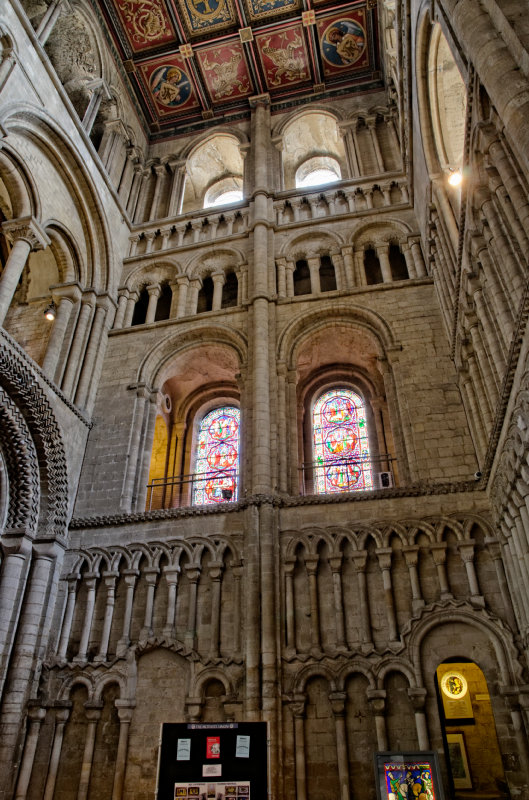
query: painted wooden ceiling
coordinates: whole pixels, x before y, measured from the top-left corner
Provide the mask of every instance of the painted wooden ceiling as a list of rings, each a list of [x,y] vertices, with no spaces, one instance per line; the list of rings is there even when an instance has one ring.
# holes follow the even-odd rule
[[[154,135],[173,135],[213,122],[227,122],[248,116],[251,96],[269,93],[273,110],[306,102],[308,97],[321,99],[355,91],[369,91],[382,86],[378,42],[376,0],[363,0],[341,4],[327,0],[99,0],[99,4],[147,124]]]

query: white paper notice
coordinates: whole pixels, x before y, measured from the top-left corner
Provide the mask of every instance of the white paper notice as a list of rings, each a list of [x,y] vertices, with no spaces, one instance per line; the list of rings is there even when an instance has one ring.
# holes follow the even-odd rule
[[[179,738],[177,741],[177,761],[186,760],[190,760],[191,739],[187,738],[183,739]]]
[[[249,758],[250,752],[250,735],[238,735],[236,741],[236,758]]]
[[[202,768],[202,777],[217,777],[222,775],[222,764],[204,764]]]

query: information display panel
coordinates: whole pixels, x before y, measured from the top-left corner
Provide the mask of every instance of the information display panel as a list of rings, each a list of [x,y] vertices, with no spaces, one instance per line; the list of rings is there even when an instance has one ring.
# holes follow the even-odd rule
[[[163,723],[159,759],[157,800],[267,800],[267,726],[266,722],[244,723]]]

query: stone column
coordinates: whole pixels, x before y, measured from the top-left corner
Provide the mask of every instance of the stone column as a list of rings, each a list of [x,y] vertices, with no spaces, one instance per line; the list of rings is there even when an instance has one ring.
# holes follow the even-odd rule
[[[358,177],[360,173],[356,151],[350,128],[350,124],[344,123],[339,123],[339,132],[343,139],[344,143],[344,148],[347,156],[349,176],[353,178]]]
[[[94,380],[94,375],[99,355],[103,346],[102,340],[105,324],[109,310],[109,297],[98,297],[96,303],[96,308],[93,321],[83,359],[83,363],[75,396],[75,401],[78,406],[82,408],[87,407],[87,401],[90,389],[98,382]]]
[[[126,157],[125,162],[118,186],[118,195],[122,205],[125,207],[128,205],[128,201],[130,197],[134,175],[134,166],[138,160],[136,152],[134,147],[126,147]]]
[[[66,656],[73,618],[76,599],[77,583],[81,577],[80,573],[71,573],[67,579],[68,587],[66,607],[61,629],[60,641],[57,653],[58,659],[62,661],[66,660]]]
[[[57,306],[57,311],[48,343],[45,356],[42,365],[42,369],[47,376],[52,380],[54,380],[66,332],[73,308],[75,303],[79,302],[81,295],[80,289],[77,284],[66,287],[58,287],[53,289],[52,295],[53,299]]]
[[[213,297],[212,304],[212,310],[217,311],[221,309],[222,303],[222,291],[225,281],[225,276],[224,272],[217,272],[212,274],[212,279],[214,287]]]
[[[122,287],[117,291],[119,291],[117,311],[115,317],[113,327],[114,330],[123,328],[128,301],[128,297],[129,293],[127,287]]]
[[[131,326],[134,313],[135,305],[139,298],[139,292],[135,290],[131,290],[127,299],[126,309],[124,318],[123,323],[123,328],[127,328]]]
[[[241,607],[241,584],[244,573],[244,568],[242,562],[232,564],[234,580],[234,608],[233,631],[233,651],[236,655],[241,653],[241,626],[242,622]]]
[[[189,596],[188,619],[187,630],[184,639],[185,643],[190,647],[194,649],[196,646],[196,621],[197,599],[198,582],[200,577],[201,569],[198,565],[184,567],[189,583]]]
[[[399,642],[398,632],[394,598],[392,589],[391,566],[392,551],[391,548],[382,548],[376,550],[378,561],[382,574],[386,610],[388,622],[389,636],[390,643]]]
[[[377,256],[378,256],[381,268],[383,280],[385,282],[392,282],[393,278],[389,261],[389,245],[385,244],[378,244],[376,247]]]
[[[360,178],[365,172],[360,150],[358,139],[358,133],[357,133],[359,122],[358,118],[352,121],[351,128],[351,132],[353,144],[353,148],[356,155],[356,159],[358,171],[357,174]]]
[[[186,312],[187,298],[189,283],[189,278],[186,276],[179,276],[176,280],[178,287],[178,298],[176,312],[176,317],[179,318],[185,316]]]
[[[414,261],[416,274],[418,278],[426,277],[427,275],[426,265],[425,264],[420,241],[420,237],[415,237],[408,240],[409,241],[411,253]]]
[[[152,221],[158,218],[159,214],[158,210],[160,197],[167,173],[166,169],[164,164],[158,164],[153,167],[155,175],[155,186],[148,219]]]
[[[484,607],[485,603],[484,599],[481,594],[480,590],[474,562],[474,542],[463,542],[458,545],[459,553],[466,569],[470,592],[470,600],[472,604],[480,607]]]
[[[418,566],[419,552],[419,546],[413,545],[411,546],[403,546],[403,554],[408,568],[412,593],[412,608],[414,612],[419,611],[425,604],[421,591],[417,567]]]
[[[156,311],[158,299],[161,293],[161,287],[158,285],[151,285],[146,288],[149,296],[148,306],[146,314],[145,324],[150,324],[154,322]]]
[[[453,596],[450,590],[447,578],[446,569],[446,551],[447,547],[446,543],[439,543],[430,545],[435,565],[436,565],[440,588],[440,596],[442,600],[447,599],[451,599]]]
[[[414,279],[418,277],[416,270],[415,261],[412,254],[410,246],[406,243],[401,243],[400,247],[405,259],[409,277],[410,279]]]
[[[222,562],[211,562],[209,566],[209,577],[212,583],[211,613],[210,630],[210,646],[209,659],[215,659],[219,657],[220,633],[221,592],[221,582],[224,565]]]
[[[295,622],[295,604],[293,578],[295,568],[297,560],[295,556],[289,556],[284,559],[285,585],[286,624],[286,648],[288,652],[296,653]]]
[[[345,720],[345,704],[346,696],[345,692],[331,692],[329,698],[335,722],[336,735],[337,757],[338,775],[340,787],[340,796],[341,800],[350,800],[349,770],[348,755],[347,736]]]
[[[321,649],[320,634],[319,611],[317,580],[318,565],[319,559],[319,555],[305,555],[305,564],[308,576],[310,603],[311,642],[313,650],[319,653]]]
[[[94,292],[88,292],[83,297],[80,310],[67,359],[65,370],[62,380],[61,389],[68,396],[74,396],[74,389],[78,376],[82,362],[82,355],[84,351],[90,322],[92,317],[93,307],[96,302],[96,297]]]
[[[376,128],[376,117],[367,117],[365,121],[368,129],[370,133],[375,153],[378,171],[379,173],[385,172],[385,167]]]
[[[294,701],[291,705],[294,721],[295,759],[296,789],[296,800],[307,800],[306,778],[305,739],[304,734],[305,698],[303,695],[296,695]]]
[[[351,289],[356,285],[352,246],[341,247],[341,252],[343,259],[345,278],[345,288]]]
[[[488,552],[493,560],[501,596],[504,608],[506,620],[513,631],[516,630],[516,622],[511,598],[509,588],[502,557],[501,548],[499,541],[490,537],[486,537],[485,542]]]
[[[71,12],[71,5],[65,0],[52,0],[38,26],[36,30],[36,35],[41,45],[44,46],[52,31],[57,21],[63,12],[67,13]]]
[[[107,592],[104,619],[100,645],[98,653],[94,658],[94,662],[105,662],[107,659],[108,649],[114,610],[115,600],[115,586],[118,573],[114,572],[104,572],[102,576]]]
[[[143,571],[143,577],[147,586],[146,600],[145,605],[144,621],[139,638],[143,640],[150,638],[153,634],[153,620],[154,598],[159,572],[159,568],[155,567],[146,567]]]
[[[313,294],[318,294],[321,292],[319,271],[320,269],[320,257],[311,257],[307,259],[308,268],[309,267],[311,283],[311,290]]]
[[[82,630],[78,654],[73,660],[82,663],[86,662],[88,657],[88,652],[89,640],[92,624],[95,605],[96,589],[96,582],[99,577],[99,573],[95,572],[87,572],[84,576],[84,580],[87,587],[87,596]]]
[[[13,543],[11,552],[6,548],[2,565],[2,579],[0,583],[0,652],[2,656],[0,663],[0,693],[7,671],[12,642],[17,619],[31,561],[31,542],[24,537],[18,538],[17,544]]]
[[[11,243],[12,247],[0,278],[0,325],[3,325],[7,313],[30,252],[34,250],[45,249],[50,243],[48,236],[34,217],[29,216],[15,220],[8,220],[1,225],[2,231]]]
[[[86,732],[85,744],[81,768],[80,778],[77,795],[77,800],[86,800],[88,793],[93,762],[93,758],[97,725],[101,715],[102,704],[88,701],[85,705],[85,712],[88,722]]]
[[[285,265],[286,273],[286,293],[288,298],[294,297],[294,280],[295,264],[293,261],[287,260]]]
[[[168,203],[167,214],[168,217],[174,217],[180,213],[182,204],[185,181],[186,160],[176,160],[170,159],[167,163],[172,173],[172,177]]]
[[[386,691],[379,689],[367,689],[367,697],[370,707],[375,719],[375,724],[377,739],[377,749],[380,751],[387,751],[388,747],[385,714]]]
[[[51,754],[48,767],[48,772],[44,791],[43,800],[53,800],[57,775],[60,759],[64,734],[64,729],[70,714],[71,703],[67,703],[56,709],[56,719]]]
[[[143,184],[144,176],[144,169],[140,162],[134,163],[132,184],[126,206],[126,211],[130,219],[134,221],[136,213],[140,191]]]
[[[15,800],[26,800],[35,757],[38,740],[42,723],[46,715],[46,709],[39,705],[32,705],[39,701],[30,701],[27,714],[28,718],[28,726],[16,789]]]
[[[147,413],[150,395],[150,390],[143,384],[131,388],[131,390],[135,389],[136,393],[132,418],[131,423],[131,432],[128,449],[128,457],[126,471],[124,479],[121,501],[121,509],[128,512],[132,511],[132,507],[137,476],[143,460],[140,450],[141,435],[144,427],[145,415]]]
[[[122,800],[125,774],[127,759],[127,755],[130,726],[132,720],[133,710],[135,703],[132,701],[116,699],[115,703],[118,713],[120,725],[116,761],[114,776],[112,796],[111,800]]]
[[[199,292],[202,287],[202,280],[199,278],[195,278],[190,280],[187,293],[187,314],[191,315],[197,313],[198,299]]]
[[[127,569],[123,571],[123,580],[126,586],[126,591],[125,610],[123,620],[122,634],[117,644],[116,655],[121,657],[125,654],[130,642],[130,633],[132,617],[133,604],[135,587],[139,571],[138,569]]]
[[[278,297],[283,298],[287,296],[286,271],[286,263],[287,263],[285,258],[276,258],[277,274],[277,291]]]
[[[340,650],[347,650],[347,645],[345,633],[342,582],[342,577],[341,573],[343,556],[341,555],[329,557],[329,563],[331,568],[333,583],[334,605],[335,609],[336,627],[336,647]]]
[[[353,552],[351,556],[358,580],[360,611],[360,616],[362,643],[362,650],[369,653],[373,648],[371,626],[367,588],[366,574],[367,560],[367,550]]]
[[[430,746],[425,709],[425,703],[427,695],[427,689],[420,687],[410,687],[407,691],[409,698],[414,710],[417,733],[419,750],[430,750]]]
[[[97,78],[85,84],[85,88],[92,91],[92,95],[82,121],[82,125],[88,135],[90,135],[100,107],[101,103],[103,99],[112,100],[112,95],[105,81],[101,78]]]
[[[347,282],[345,279],[345,269],[344,260],[342,256],[341,252],[334,251],[331,255],[335,273],[336,285],[337,290],[341,290],[347,287]]]
[[[178,579],[180,571],[180,567],[176,565],[171,565],[163,568],[163,572],[165,576],[168,588],[168,593],[166,619],[165,625],[162,632],[164,637],[168,639],[173,639],[175,635],[176,600],[177,592]]]

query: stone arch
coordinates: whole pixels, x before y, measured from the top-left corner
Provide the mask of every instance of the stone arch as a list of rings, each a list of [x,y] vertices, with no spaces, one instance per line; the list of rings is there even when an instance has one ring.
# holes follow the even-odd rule
[[[153,262],[147,265],[140,265],[127,276],[125,283],[126,288],[131,292],[138,291],[145,286],[152,284],[159,284],[163,282],[174,278],[182,274],[177,264],[170,259]]]
[[[412,227],[401,220],[390,217],[386,217],[381,221],[374,219],[366,222],[355,229],[351,236],[351,244],[358,248],[366,244],[373,244],[375,240],[379,242],[389,243],[397,238],[400,243],[414,232]]]
[[[328,681],[331,691],[337,691],[337,676],[334,670],[329,666],[322,664],[310,664],[303,667],[293,676],[292,683],[292,691],[297,694],[304,694],[307,683],[313,678],[321,677]]]
[[[226,696],[231,696],[235,694],[235,688],[229,676],[221,670],[215,667],[209,667],[200,672],[200,673],[196,678],[193,685],[193,691],[189,693],[195,697],[204,698],[204,692],[207,685],[211,680],[219,681],[224,687]]]
[[[11,207],[7,215],[4,210],[4,216],[15,219],[31,215],[40,218],[40,201],[38,189],[33,179],[30,171],[26,169],[23,161],[16,151],[8,143],[4,138],[0,152],[0,178],[7,190]],[[1,122],[3,126],[4,113]]]
[[[26,139],[47,160],[72,196],[78,217],[79,231],[77,235],[81,239],[87,254],[81,263],[86,262],[86,275],[81,276],[86,284],[100,290],[111,289],[110,282],[115,273],[113,266],[113,253],[111,245],[111,238],[103,206],[89,171],[78,154],[74,153],[63,131],[47,112],[29,105],[19,103],[6,107],[0,121],[7,131],[7,145],[12,134],[11,150],[16,152],[16,138]],[[43,217],[42,223],[44,228],[55,214],[55,208],[51,217],[47,215],[41,201],[36,218]],[[72,232],[71,237],[79,249],[81,245]],[[24,159],[18,155],[18,161],[23,163]],[[36,178],[37,185],[40,178]]]
[[[423,680],[421,658],[421,646],[423,640],[429,632],[443,625],[448,625],[458,622],[471,628],[475,628],[491,642],[495,653],[502,685],[514,685],[519,684],[522,678],[522,672],[512,634],[500,620],[494,617],[485,610],[480,611],[479,616],[474,609],[464,603],[451,601],[443,609],[438,605],[432,612],[424,611],[418,621],[411,621],[402,635],[407,644],[409,656],[416,676],[417,686],[423,687]]]
[[[64,679],[56,698],[60,701],[68,701],[72,691],[75,687],[80,685],[86,688],[88,695],[88,700],[90,701],[94,699],[95,684],[95,677],[86,673],[81,673],[68,676]]]
[[[345,243],[341,236],[333,232],[328,232],[318,233],[309,232],[301,234],[295,233],[284,242],[279,253],[279,257],[288,257],[292,259],[304,258],[327,253],[331,250],[339,250]]]
[[[381,355],[388,349],[397,349],[398,345],[388,323],[376,312],[358,306],[339,303],[312,313],[301,312],[287,325],[279,335],[277,349],[277,361],[288,363],[290,368],[295,367],[297,351],[306,337],[319,328],[327,325],[331,320],[335,324],[340,322],[364,328],[372,335],[380,350]]]
[[[245,365],[247,358],[247,343],[243,335],[227,326],[218,324],[213,326],[206,323],[200,326],[187,326],[177,333],[171,333],[155,345],[145,357],[138,370],[137,379],[138,383],[146,383],[152,386],[159,382],[161,373],[171,359],[187,350],[195,348],[201,344],[222,344],[235,352],[239,366]],[[199,341],[196,340],[198,331],[202,334]]]
[[[357,674],[361,675],[366,678],[370,689],[376,689],[376,676],[372,665],[368,660],[361,657],[356,657],[342,666],[339,671],[336,679],[337,691],[343,691],[348,678],[352,675]]]
[[[68,480],[65,451],[61,432],[53,410],[44,392],[34,379],[31,365],[26,355],[10,338],[2,329],[0,333],[0,384],[23,415],[33,442],[37,456],[40,482],[40,497],[39,528],[43,534],[61,538],[65,537],[68,514],[67,500],[68,494]],[[24,493],[28,490],[17,481],[16,485],[19,491]],[[20,507],[24,508],[25,502],[21,501]]]
[[[382,659],[374,668],[374,672],[376,677],[377,688],[383,688],[385,679],[388,674],[394,672],[402,674],[408,681],[410,688],[417,688],[416,677],[412,664],[403,659],[394,656],[390,656]]]
[[[241,252],[237,249],[233,248],[220,248],[215,250],[213,255],[201,253],[188,263],[185,268],[185,272],[191,278],[202,278],[215,272],[220,271],[227,272],[230,268],[234,269],[239,267],[244,263],[245,259]]]

